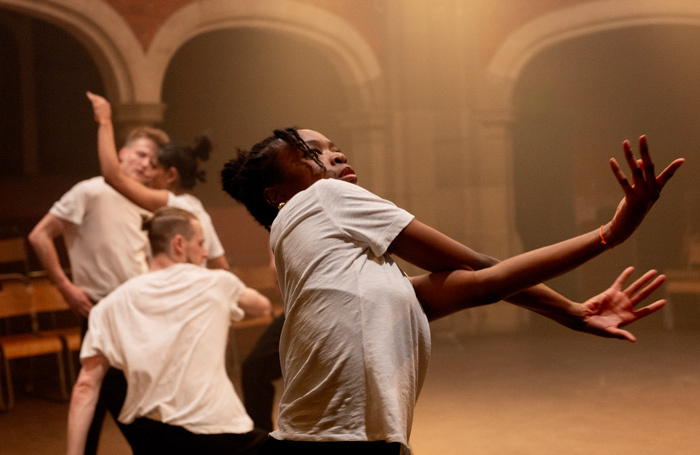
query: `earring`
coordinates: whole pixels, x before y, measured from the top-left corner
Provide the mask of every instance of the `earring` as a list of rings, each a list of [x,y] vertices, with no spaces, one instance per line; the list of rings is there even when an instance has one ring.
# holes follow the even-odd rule
[[[284,202],[280,202],[277,207],[279,209],[277,210],[281,210],[284,207],[286,203]]]

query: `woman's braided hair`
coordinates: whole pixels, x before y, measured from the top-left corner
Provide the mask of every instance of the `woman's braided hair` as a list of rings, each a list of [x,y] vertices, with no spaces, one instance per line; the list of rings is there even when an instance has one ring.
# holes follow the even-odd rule
[[[252,216],[268,231],[278,212],[277,208],[269,204],[264,195],[265,189],[271,187],[282,180],[284,176],[283,170],[279,167],[277,158],[280,152],[290,146],[300,151],[304,158],[313,159],[319,166],[324,167],[318,156],[318,151],[312,150],[300,136],[296,128],[288,128],[281,130],[275,130],[273,135],[268,137],[254,145],[250,150],[237,150],[237,155],[226,163],[221,173],[223,190],[240,202],[244,204]]]

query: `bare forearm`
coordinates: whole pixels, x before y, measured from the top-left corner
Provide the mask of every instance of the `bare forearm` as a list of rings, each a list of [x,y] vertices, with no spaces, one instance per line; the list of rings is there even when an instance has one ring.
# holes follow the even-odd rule
[[[67,450],[67,455],[83,455],[88,431],[93,418],[100,391],[105,374],[109,367],[109,361],[99,353],[93,356],[82,359],[83,363],[71,396],[68,421]]]
[[[507,302],[532,311],[555,321],[561,324],[571,328],[578,326],[581,320],[581,311],[580,304],[574,302],[543,284],[539,284],[505,299]]]
[[[479,282],[483,293],[481,297],[487,302],[491,302],[509,298],[517,293],[569,271],[607,250],[608,246],[600,242],[598,229],[585,234],[551,245],[521,254],[505,260],[495,266],[475,272],[475,280]],[[557,305],[566,303],[559,301],[550,292],[538,288],[539,297],[546,296],[549,307],[555,301]]]
[[[68,420],[67,451],[67,455],[81,455],[84,453],[87,435],[91,422],[93,418],[96,404],[99,393],[91,389],[81,387],[77,384],[72,395]]]
[[[33,248],[37,257],[45,270],[50,280],[58,287],[64,286],[70,281],[62,268],[53,239],[40,232],[33,231],[29,236],[29,241]]]
[[[596,230],[591,232],[559,243],[510,258],[495,265],[478,270],[458,269],[442,272],[438,272],[411,278],[414,289],[419,300],[430,319],[436,319],[467,308],[484,305],[507,299],[571,327],[576,324],[577,316],[574,304],[548,288],[538,283],[554,277],[579,265],[604,251],[607,247],[601,244]]]
[[[207,261],[207,267],[210,269],[215,269],[230,270],[230,267],[226,258],[224,255],[223,255],[216,258],[210,259]]]
[[[114,136],[113,124],[110,118],[103,118],[99,120],[98,135],[98,153],[101,172],[107,182],[112,186],[116,185],[121,177]]]

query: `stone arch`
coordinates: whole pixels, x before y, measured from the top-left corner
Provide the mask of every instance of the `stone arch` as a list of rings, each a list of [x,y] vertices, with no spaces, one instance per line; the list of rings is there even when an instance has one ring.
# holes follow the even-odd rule
[[[641,25],[671,24],[700,25],[700,3],[694,1],[670,2],[666,0],[600,0],[562,9],[543,15],[524,25],[509,36],[495,53],[486,68],[485,75],[488,85],[495,90],[489,104],[496,103],[503,107],[510,106],[513,85],[528,62],[536,55],[545,49],[555,44],[572,38],[602,31]]]
[[[361,35],[349,24],[334,14],[314,6],[289,0],[271,0],[263,2],[232,2],[224,0],[206,0],[199,2],[193,2],[179,10],[159,29],[148,50],[143,64],[148,65],[148,71],[138,71],[140,88],[144,91],[143,96],[161,96],[162,84],[168,65],[176,51],[191,38],[202,33],[225,28],[242,27],[268,30],[290,34],[303,38],[320,49],[339,70],[353,110],[370,111],[383,108],[382,92],[379,88],[381,72],[379,63],[373,51]]]
[[[0,0],[0,7],[24,13],[57,25],[75,37],[88,51],[94,59],[103,77],[108,97],[121,105],[160,106],[163,79],[169,62],[179,47],[196,35],[214,30],[233,27],[258,28],[293,34],[314,43],[338,69],[348,93],[348,99],[354,103],[353,110],[375,111],[384,107],[383,92],[380,88],[381,69],[376,55],[361,35],[349,24],[334,14],[319,8],[290,0],[271,0],[264,2],[232,2],[224,0],[208,0],[190,3],[172,15],[158,31],[145,53],[126,21],[106,2],[99,0],[49,0],[41,2],[27,2],[23,0]]]
[[[500,163],[505,163],[498,171],[504,183],[503,209],[501,213],[507,227],[506,238],[512,239],[506,246],[503,256],[521,252],[524,248],[512,215],[515,204],[515,187],[513,175],[514,149],[513,139],[514,125],[514,88],[527,64],[535,57],[545,50],[568,40],[601,32],[646,25],[683,25],[700,26],[700,3],[688,0],[673,2],[662,0],[596,0],[560,9],[544,14],[525,24],[506,37],[485,67],[481,76],[482,90],[479,94],[479,111],[476,119],[479,147],[500,158]],[[490,227],[485,225],[483,229],[486,233]]]
[[[70,34],[85,47],[94,60],[103,79],[109,98],[122,103],[133,103],[136,90],[134,85],[133,62],[143,61],[144,54],[131,29],[121,16],[105,2],[92,0],[48,0],[40,2],[29,2],[21,0],[0,0],[0,8],[5,8],[40,19],[58,26]]]
[[[491,156],[498,157],[502,166],[498,171],[504,183],[501,215],[502,221],[501,225],[506,226],[504,235],[493,234],[491,241],[500,255],[504,257],[521,252],[523,248],[513,217],[513,209],[515,202],[513,179],[513,92],[515,84],[526,64],[535,56],[549,47],[569,39],[597,32],[641,25],[666,24],[700,24],[700,4],[692,1],[668,2],[664,0],[597,0],[559,9],[540,16],[517,29],[505,39],[486,66],[481,76],[481,89],[478,95],[478,110],[475,118],[478,149],[489,150]],[[483,232],[492,233],[493,229],[485,224]],[[508,243],[498,242],[502,238],[512,239]],[[496,248],[501,244],[501,251]]]

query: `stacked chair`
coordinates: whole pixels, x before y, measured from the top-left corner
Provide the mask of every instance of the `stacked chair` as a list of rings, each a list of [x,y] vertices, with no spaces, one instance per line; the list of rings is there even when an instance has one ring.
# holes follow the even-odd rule
[[[72,317],[68,306],[58,291],[43,273],[29,272],[26,241],[23,236],[6,239],[0,239],[0,265],[18,264],[18,270],[8,271],[8,267],[3,267],[4,273],[0,273],[0,411],[10,410],[14,405],[14,394],[12,368],[16,360],[29,358],[28,383],[24,385],[27,390],[32,390],[37,358],[44,356],[54,356],[58,375],[48,375],[58,379],[61,399],[69,398],[68,384],[75,381],[75,372],[72,353],[80,349],[80,327],[78,317]]]

